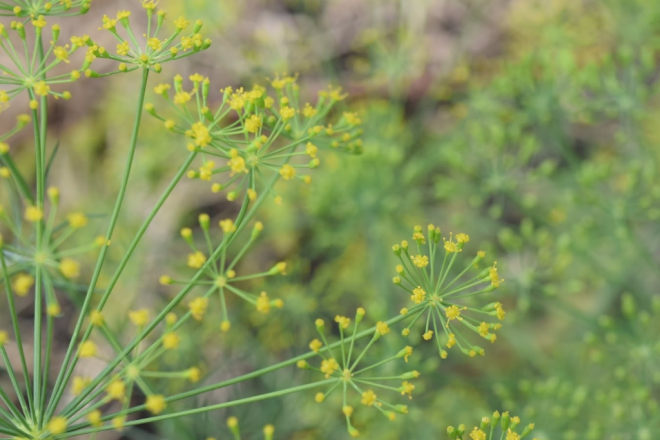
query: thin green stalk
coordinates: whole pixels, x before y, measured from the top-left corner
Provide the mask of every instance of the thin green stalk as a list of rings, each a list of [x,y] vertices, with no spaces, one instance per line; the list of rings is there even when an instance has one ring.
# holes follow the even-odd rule
[[[107,243],[102,248],[81,309],[80,314],[73,333],[58,376],[55,383],[52,397],[49,403],[49,407],[46,412],[49,419],[52,415],[56,406],[60,399],[66,385],[65,377],[69,377],[75,366],[75,360],[69,369],[68,367],[76,345],[78,337],[91,302],[96,285],[104,262],[108,247]],[[149,69],[143,69],[142,81],[138,98],[135,120],[132,133],[123,177],[120,189],[111,217],[106,234],[106,240],[109,241],[112,237],[126,191],[137,144],[137,139],[140,126],[149,72]]]
[[[0,347],[0,354],[6,366],[6,370],[12,384],[25,414],[29,414],[27,407],[20,388],[4,346]],[[7,407],[12,411],[17,418],[25,423],[25,418],[6,395],[2,389],[2,399]]]
[[[32,412],[38,426],[41,427],[41,422],[43,419],[43,413],[39,405],[41,401],[41,382],[42,360],[42,308],[43,296],[41,291],[43,282],[42,277],[43,268],[39,265],[36,265],[35,288],[34,323],[34,352],[33,375],[33,405]]]
[[[3,161],[5,165],[10,171],[11,176],[13,177],[16,182],[21,194],[30,204],[34,204],[34,199],[32,195],[31,191],[27,183],[11,157],[8,154],[3,156]]]
[[[2,267],[5,289],[7,296],[7,301],[11,318],[21,365],[25,383],[26,385],[26,393],[29,399],[31,399],[31,387],[28,379],[29,375],[20,330],[16,308],[5,259],[4,251],[0,248],[0,263]],[[22,398],[22,394],[18,388],[17,393],[21,399]],[[31,405],[31,401],[29,401],[30,407]],[[26,405],[22,402],[24,406]]]
[[[367,345],[356,359],[352,366],[351,365],[350,371],[353,371],[355,368],[359,363],[362,358],[377,339],[376,335],[379,334],[374,332],[372,339],[371,339]]]
[[[124,426],[133,426],[181,417],[213,411],[221,409],[264,400],[304,391],[327,384],[337,379],[327,379],[327,380],[299,386],[251,397],[209,406],[198,408],[167,414],[124,422]],[[112,425],[108,425],[98,428],[93,428],[74,430],[73,429],[85,426],[89,424],[84,424],[73,426],[71,431],[59,438],[67,438],[102,431],[115,429]],[[144,404],[142,406],[123,411],[105,417],[101,420],[107,421],[115,417],[120,417],[138,410],[144,410]]]
[[[287,360],[226,381],[167,397],[166,400],[168,403],[181,400],[240,383],[248,380],[253,379],[295,364],[299,361],[309,359],[324,353],[328,352],[344,343],[346,341],[337,341],[320,349],[318,353],[312,351]],[[413,315],[419,309],[423,307],[422,305],[414,307],[408,315],[399,315],[385,322],[389,325],[393,325],[406,319]],[[358,340],[374,334],[376,327],[374,326],[350,337]]]

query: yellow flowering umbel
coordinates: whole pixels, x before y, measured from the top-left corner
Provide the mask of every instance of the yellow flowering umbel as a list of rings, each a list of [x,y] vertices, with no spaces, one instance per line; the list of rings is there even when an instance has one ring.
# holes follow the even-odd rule
[[[100,29],[106,30],[112,34],[117,41],[116,47],[112,48],[101,47],[90,40],[86,43],[89,47],[86,60],[90,61],[96,58],[110,59],[119,63],[118,72],[127,72],[142,68],[147,68],[158,73],[162,71],[162,64],[170,61],[188,56],[207,49],[211,44],[211,40],[203,37],[200,32],[203,25],[202,21],[198,20],[192,23],[184,17],[180,17],[174,20],[171,27],[175,29],[166,35],[162,35],[167,14],[164,10],[158,10],[156,1],[143,1],[143,7],[146,11],[147,19],[147,31],[143,36],[144,43],[138,42],[131,27],[130,19],[131,11],[119,11],[115,17],[103,16]],[[96,72],[88,70],[84,73],[88,76],[99,76]],[[119,32],[117,28],[123,28],[124,32]]]
[[[374,364],[363,366],[365,355],[376,341],[391,332],[386,322],[377,322],[372,338],[358,354],[354,349],[358,327],[367,312],[362,308],[358,308],[353,321],[346,316],[336,316],[334,320],[338,325],[340,337],[339,348],[330,349],[326,336],[324,320],[316,319],[316,327],[321,339],[314,339],[309,346],[322,360],[318,368],[304,361],[298,361],[298,368],[311,370],[320,374],[325,378],[322,382],[328,389],[315,395],[315,402],[321,403],[338,388],[343,391],[342,410],[345,417],[349,434],[356,438],[360,433],[350,422],[354,410],[353,401],[362,405],[375,408],[390,420],[395,420],[396,413],[405,414],[409,411],[406,405],[394,405],[383,400],[382,395],[394,393],[411,398],[415,387],[410,381],[420,376],[418,371],[410,371],[397,375],[379,376],[375,369],[390,362],[402,359],[407,363],[413,352],[412,347],[405,347],[396,354],[388,358],[380,360]],[[344,334],[350,332],[350,337],[346,338]],[[394,387],[392,383],[401,385]],[[350,397],[357,394],[356,398]]]
[[[2,70],[0,77],[0,112],[8,106],[9,102],[23,91],[28,92],[30,110],[36,110],[45,102],[45,98],[50,95],[58,99],[71,99],[71,93],[60,89],[61,84],[72,82],[78,79],[87,67],[83,65],[54,76],[46,76],[52,69],[61,64],[71,64],[69,57],[85,46],[84,38],[74,37],[68,42],[60,41],[60,26],[56,24],[48,25],[41,6],[33,7],[40,12],[30,11],[17,6],[13,15],[30,18],[11,22],[10,26],[0,23],[0,46],[4,55]],[[23,51],[29,56],[25,58],[15,55]],[[34,45],[34,52],[30,55],[33,50],[27,44]],[[18,41],[23,43],[19,46],[14,43]],[[0,7],[0,15],[4,15],[2,9]],[[41,47],[41,52],[36,51]]]
[[[147,104],[147,110],[155,117],[161,120],[167,129],[186,136],[189,140],[188,150],[200,152],[201,164],[189,171],[188,177],[210,182],[220,180],[211,184],[212,191],[216,193],[227,189],[227,200],[234,201],[243,191],[253,202],[264,189],[260,184],[261,180],[274,174],[286,181],[297,179],[309,184],[311,177],[300,171],[316,168],[322,163],[317,153],[322,149],[338,149],[359,154],[362,148],[360,120],[354,113],[345,113],[335,125],[328,122],[328,115],[337,102],[346,96],[338,93],[322,93],[314,107],[309,104],[302,108],[298,101],[299,90],[294,77],[275,78],[271,83],[274,93],[269,93],[265,87],[255,85],[251,90],[226,88],[222,89],[223,97],[219,108],[211,110],[208,98],[211,88],[210,80],[197,73],[188,77],[192,83],[191,89],[184,88],[184,79],[176,75],[172,85],[164,83],[155,87],[155,92],[165,98],[182,120],[168,119],[151,104]]]
[[[72,287],[82,273],[81,256],[101,247],[105,240],[74,246],[66,246],[69,241],[79,230],[87,225],[89,218],[82,212],[71,213],[62,221],[58,221],[58,209],[60,196],[58,188],[50,187],[47,192],[50,204],[47,212],[42,208],[31,205],[26,206],[23,215],[24,223],[7,214],[0,205],[0,221],[12,232],[11,239],[2,240],[3,257],[11,281],[10,286],[12,293],[20,297],[28,295],[35,284],[37,267],[41,270],[41,275],[46,301],[46,311],[49,317],[59,317],[61,310],[55,292],[55,285]],[[30,244],[31,237],[38,226],[43,229],[41,246]]]
[[[461,304],[461,299],[487,294],[498,288],[503,280],[499,278],[496,265],[478,270],[478,265],[486,255],[481,250],[457,275],[452,272],[457,258],[462,253],[464,245],[469,242],[469,235],[462,233],[443,237],[439,228],[428,224],[426,235],[421,226],[415,226],[412,237],[414,248],[405,240],[392,248],[400,263],[395,268],[397,275],[393,278],[393,282],[408,292],[413,303],[417,305],[415,315],[409,325],[402,332],[405,337],[410,333],[410,328],[422,317],[426,315],[423,340],[435,339],[442,359],[448,356],[447,350],[456,345],[468,356],[484,355],[484,349],[471,343],[460,332],[460,328],[467,328],[492,343],[497,339],[494,331],[500,329],[501,323],[488,321],[494,317],[503,321],[506,312],[498,301],[479,308]],[[464,276],[471,270],[479,271],[471,278],[465,281]],[[405,316],[409,309],[405,308],[400,312]]]
[[[29,18],[33,19],[40,16],[61,16],[82,15],[87,13],[91,7],[92,0],[54,0],[50,1],[42,0],[34,0],[30,1],[14,1],[13,3],[20,6],[9,7],[4,1],[0,10],[0,16],[13,17]]]
[[[268,276],[282,275],[286,274],[286,262],[275,263],[268,271],[246,275],[237,275],[235,268],[240,259],[255,242],[263,229],[263,223],[255,222],[248,240],[239,251],[234,259],[230,260],[228,256],[229,245],[237,236],[239,232],[232,219],[223,219],[218,222],[219,230],[218,235],[222,235],[222,240],[218,246],[214,246],[211,235],[210,216],[202,213],[199,217],[199,224],[204,236],[203,248],[199,248],[193,237],[193,231],[189,228],[183,228],[180,234],[192,250],[187,256],[187,267],[202,273],[201,277],[195,277],[193,283],[207,290],[204,295],[190,300],[188,304],[194,319],[202,321],[209,300],[214,294],[220,298],[221,312],[220,329],[224,332],[228,331],[231,326],[227,307],[226,294],[230,293],[254,305],[257,312],[267,314],[274,308],[281,308],[284,304],[281,299],[271,298],[265,290],[258,293],[249,293],[240,286],[246,281]],[[185,285],[191,282],[190,280],[177,280],[163,274],[160,279],[161,284],[170,285],[174,284]]]
[[[459,425],[458,427],[448,426],[447,433],[452,440],[461,440],[465,439],[476,440],[520,440],[528,436],[534,429],[534,422],[522,427],[520,418],[516,416],[511,417],[508,412],[500,413],[495,411],[491,418],[486,416],[481,419],[479,426],[474,426],[471,430],[467,430],[465,425]],[[468,437],[465,437],[466,433]]]

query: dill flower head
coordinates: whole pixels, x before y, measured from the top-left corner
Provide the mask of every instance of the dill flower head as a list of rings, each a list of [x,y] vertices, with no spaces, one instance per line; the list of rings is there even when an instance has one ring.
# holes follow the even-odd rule
[[[61,309],[53,286],[65,286],[69,287],[83,275],[82,259],[100,247],[96,241],[91,243],[72,245],[73,239],[80,231],[88,225],[88,218],[81,212],[65,215],[66,220],[59,220],[60,191],[55,187],[49,187],[47,193],[47,201],[43,208],[27,202],[22,220],[15,216],[8,216],[0,205],[0,221],[12,234],[2,241],[2,248],[6,251],[0,256],[11,275],[11,293],[21,297],[29,295],[34,288],[40,287],[35,285],[37,271],[40,270],[45,287],[46,311],[50,317],[60,317]],[[42,243],[38,246],[31,242],[37,230],[42,230]],[[21,185],[19,176],[12,176],[17,185]],[[10,155],[6,152],[5,161],[11,161]]]
[[[448,436],[453,440],[463,440],[466,433],[471,440],[520,440],[528,436],[534,429],[535,426],[533,422],[522,427],[520,418],[516,416],[511,417],[508,412],[500,413],[495,411],[491,417],[483,417],[479,425],[474,427],[469,431],[464,424],[457,427],[449,426],[447,429]]]
[[[111,59],[119,63],[117,72],[130,72],[138,69],[145,68],[158,73],[162,71],[162,64],[205,50],[211,46],[211,40],[203,36],[201,32],[203,25],[202,21],[198,20],[192,23],[184,17],[179,17],[172,22],[172,31],[165,34],[164,30],[168,27],[165,22],[168,18],[166,11],[158,9],[156,1],[143,2],[143,7],[147,13],[147,32],[144,36],[144,43],[140,44],[133,34],[130,11],[118,11],[115,17],[104,15],[99,30],[109,31],[117,41],[115,47],[109,48],[102,47],[96,44],[90,39],[86,43],[89,48],[86,55],[84,69],[87,76],[95,77],[100,76],[95,72],[90,70],[89,66],[94,59],[99,58]],[[185,95],[181,95],[180,100],[186,101]]]
[[[227,200],[235,200],[244,192],[250,201],[257,201],[264,188],[263,179],[280,178],[285,181],[301,181],[308,184],[312,178],[303,170],[311,170],[321,165],[318,151],[335,149],[359,153],[362,147],[360,121],[356,115],[347,113],[336,123],[330,123],[327,116],[336,103],[346,96],[325,92],[321,93],[315,107],[308,102],[302,107],[298,101],[298,88],[296,77],[286,76],[271,80],[272,92],[257,84],[250,89],[227,87],[221,90],[223,98],[218,108],[211,110],[208,106],[211,81],[198,74],[188,76],[192,87],[186,88],[183,77],[177,75],[172,84],[163,83],[156,86],[154,91],[163,97],[178,116],[178,121],[164,116],[152,105],[146,108],[150,114],[163,122],[168,130],[185,136],[189,139],[188,150],[200,153],[201,163],[188,171],[188,178],[209,182],[221,180],[210,185],[213,192],[227,191]],[[197,107],[191,109],[190,103],[197,103]]]
[[[187,266],[198,271],[192,279],[176,279],[166,275],[160,276],[160,284],[168,286],[186,285],[190,283],[205,290],[203,295],[189,300],[188,307],[194,319],[198,321],[203,320],[210,301],[219,297],[221,310],[219,325],[221,331],[226,332],[230,330],[231,324],[227,302],[227,295],[233,295],[253,305],[257,313],[268,314],[274,309],[282,308],[284,304],[281,299],[272,297],[266,291],[252,292],[246,288],[247,282],[255,281],[267,276],[285,275],[286,269],[286,262],[278,262],[268,270],[252,274],[237,274],[236,269],[241,257],[257,240],[263,228],[262,222],[255,222],[247,241],[238,253],[238,257],[232,260],[228,255],[229,246],[241,232],[232,219],[219,220],[217,229],[211,227],[211,218],[206,214],[200,214],[199,225],[204,238],[202,251],[197,246],[192,228],[183,228],[180,234],[192,251],[187,257]],[[214,245],[214,234],[222,238],[218,245]]]
[[[452,272],[470,237],[464,233],[442,236],[440,228],[428,224],[426,234],[421,226],[415,226],[412,236],[414,250],[406,240],[391,247],[399,260],[399,264],[394,268],[397,274],[392,280],[410,295],[410,299],[417,307],[411,322],[401,333],[405,336],[410,335],[410,328],[422,317],[426,316],[422,339],[429,341],[435,338],[441,358],[446,358],[448,354],[447,350],[457,345],[464,354],[471,356],[484,355],[484,349],[471,343],[460,331],[466,329],[491,342],[496,342],[496,332],[502,325],[498,322],[491,322],[492,318],[503,321],[506,313],[501,303],[493,302],[481,307],[475,307],[464,304],[464,298],[486,295],[498,288],[503,281],[499,277],[495,263],[490,267],[475,270],[486,254],[480,250],[475,257],[457,273]],[[407,307],[400,312],[404,315],[409,313]],[[474,274],[471,278],[467,278],[470,271]]]
[[[54,1],[36,1],[26,2],[24,1],[12,2],[21,5],[11,8],[5,5],[0,11],[0,16],[28,18],[37,23],[33,26],[43,27],[44,16],[77,15],[86,14],[90,8],[92,0],[56,0]]]
[[[342,410],[345,416],[349,434],[356,437],[359,433],[350,420],[355,408],[347,403],[355,401],[356,406],[363,406],[375,408],[389,420],[394,420],[397,414],[406,414],[408,410],[406,405],[388,403],[387,396],[396,395],[412,397],[412,393],[415,387],[410,381],[418,378],[420,374],[416,371],[410,371],[399,374],[378,375],[380,366],[403,359],[407,363],[414,350],[408,346],[391,356],[371,364],[365,362],[365,356],[376,341],[391,332],[386,322],[378,322],[373,331],[370,341],[360,350],[355,343],[358,327],[367,312],[359,307],[353,320],[344,316],[338,316],[334,319],[338,326],[340,337],[339,343],[330,345],[326,337],[325,323],[319,318],[316,322],[316,327],[321,339],[314,339],[309,346],[321,359],[320,367],[316,368],[305,361],[298,362],[298,368],[311,370],[323,376],[324,380],[319,381],[328,390],[316,394],[313,399],[318,403],[324,402],[335,390],[340,389],[343,395],[343,405]],[[346,337],[346,333],[350,333],[350,337]]]

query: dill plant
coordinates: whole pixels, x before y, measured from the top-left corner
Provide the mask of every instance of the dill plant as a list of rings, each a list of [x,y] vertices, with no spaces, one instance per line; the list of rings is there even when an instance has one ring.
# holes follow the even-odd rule
[[[202,52],[212,44],[201,32],[203,22],[179,18],[170,21],[154,0],[141,0],[146,17],[146,34],[138,36],[131,26],[131,11],[119,11],[114,19],[104,15],[100,30],[111,33],[118,44],[110,50],[85,34],[62,43],[58,24],[49,24],[52,17],[87,13],[91,1],[30,1],[0,2],[0,15],[14,17],[9,25],[0,24],[0,45],[12,64],[2,67],[0,102],[3,110],[17,97],[28,95],[28,112],[17,119],[16,128],[2,135],[0,146],[1,170],[11,207],[0,210],[3,224],[10,234],[1,241],[0,263],[10,319],[9,328],[0,330],[0,353],[13,390],[0,390],[0,434],[5,439],[62,439],[198,414],[316,389],[315,401],[322,404],[336,389],[342,390],[341,408],[350,436],[360,435],[351,418],[356,404],[375,409],[391,420],[408,409],[396,400],[411,396],[420,373],[404,369],[414,349],[402,340],[400,349],[385,358],[369,358],[369,349],[383,337],[395,337],[389,327],[411,320],[402,332],[405,337],[417,321],[426,315],[425,341],[446,333],[445,347],[456,345],[468,356],[484,355],[484,349],[472,344],[458,332],[457,322],[493,343],[499,323],[486,322],[493,317],[504,320],[502,305],[497,302],[484,306],[460,305],[453,300],[489,294],[501,284],[496,267],[476,268],[485,255],[480,251],[454,279],[447,278],[469,238],[466,234],[444,236],[433,224],[424,235],[420,226],[412,231],[419,253],[410,253],[406,241],[393,248],[402,263],[394,282],[408,291],[414,304],[397,315],[357,331],[368,312],[359,307],[353,319],[337,315],[339,340],[333,342],[322,318],[314,322],[320,337],[309,344],[310,351],[273,365],[217,383],[201,384],[202,371],[193,365],[181,371],[160,371],[157,361],[168,352],[178,350],[182,336],[196,320],[216,320],[219,332],[230,332],[232,312],[226,297],[234,295],[265,315],[286,305],[266,292],[244,291],[240,281],[286,274],[286,263],[275,261],[272,267],[253,274],[237,274],[236,264],[245,257],[265,226],[254,218],[266,199],[282,203],[274,185],[281,180],[311,184],[310,170],[319,167],[323,150],[361,151],[361,118],[354,112],[337,112],[338,103],[347,98],[338,87],[319,92],[318,102],[301,105],[296,77],[279,75],[269,80],[270,88],[258,85],[249,90],[224,87],[218,100],[211,97],[211,81],[198,73],[153,87],[163,101],[145,104],[149,76],[162,72],[163,64]],[[141,78],[125,167],[105,232],[89,244],[73,247],[71,237],[90,223],[84,211],[60,213],[60,190],[47,184],[55,148],[48,142],[49,99],[73,99],[62,87],[85,76],[93,78],[132,73]],[[180,231],[191,250],[187,257],[188,273],[161,275],[159,282],[172,290],[165,305],[157,310],[126,308],[132,338],[125,343],[109,327],[104,310],[110,301],[121,301],[118,284],[144,234],[167,199],[185,176],[210,184],[210,190],[241,206],[236,216],[211,225],[211,215],[201,214],[198,220],[204,238],[197,242],[190,227]],[[160,120],[164,128],[181,137],[189,153],[135,235],[105,286],[98,285],[120,217],[136,154],[143,111]],[[263,394],[182,410],[176,403],[280,370],[297,367],[317,376],[303,384]],[[14,162],[10,137],[28,126],[34,130],[34,184]],[[34,309],[33,356],[28,357],[26,337],[18,323],[16,297],[31,297]],[[53,362],[54,321],[69,318],[75,325],[61,364]],[[75,300],[74,282],[86,286],[75,317],[63,311],[57,296],[58,289],[67,290]],[[76,365],[87,357],[102,360],[103,368],[90,377],[76,375]],[[182,380],[189,390],[173,394],[164,392],[162,380]],[[115,69],[101,74],[92,68],[98,58],[116,63]],[[96,263],[89,279],[83,273],[80,260],[95,255]],[[381,375],[380,366],[398,362],[399,374]],[[239,421],[233,417],[226,422],[235,438],[240,438]],[[220,316],[209,317],[211,301],[220,304]],[[268,424],[263,431],[267,439],[273,438],[275,428]],[[8,356],[8,346],[16,346],[17,360]],[[67,74],[52,74],[65,66],[74,66]],[[81,64],[74,60],[76,52],[84,52]],[[463,278],[471,270],[477,272],[469,280]],[[437,342],[442,359],[448,355]]]

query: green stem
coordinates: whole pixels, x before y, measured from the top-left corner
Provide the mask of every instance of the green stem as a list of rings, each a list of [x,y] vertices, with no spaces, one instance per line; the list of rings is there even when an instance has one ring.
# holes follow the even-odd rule
[[[77,342],[78,336],[82,328],[103,265],[108,248],[108,242],[112,237],[126,191],[135,153],[143,109],[149,71],[148,69],[143,69],[142,81],[137,104],[135,120],[132,133],[123,177],[120,189],[106,234],[106,243],[101,250],[80,314],[73,333],[59,374],[56,380],[52,397],[49,403],[49,407],[46,412],[49,418],[53,413],[63,393],[67,382],[64,378],[69,378],[73,371],[76,361],[72,362],[69,366]]]
[[[2,266],[3,275],[9,310],[12,321],[16,342],[22,368],[24,378],[24,382],[26,386],[26,392],[31,407],[31,389],[29,379],[29,375],[20,330],[16,308],[5,259],[4,251],[0,248],[0,263]],[[28,413],[26,405],[22,398],[22,393],[20,389],[16,389],[17,394],[24,408],[26,414]]]
[[[9,155],[5,155],[3,158],[4,163],[10,171],[12,176],[17,183],[18,188],[23,197],[28,200],[30,204],[34,204],[34,199],[32,195],[31,191],[27,183],[11,157]]]
[[[157,416],[139,419],[126,422],[123,426],[133,426],[181,417],[213,411],[221,409],[264,400],[303,391],[321,386],[335,381],[337,379],[327,379],[327,380],[299,386],[251,397],[209,406],[198,408]],[[89,424],[84,424],[81,426],[73,426],[71,431],[59,438],[65,438],[114,429],[113,425],[108,425],[98,428],[93,428],[74,430]],[[144,405],[107,416],[102,419],[105,421],[110,420],[115,417],[120,417],[135,411],[144,410]]]

